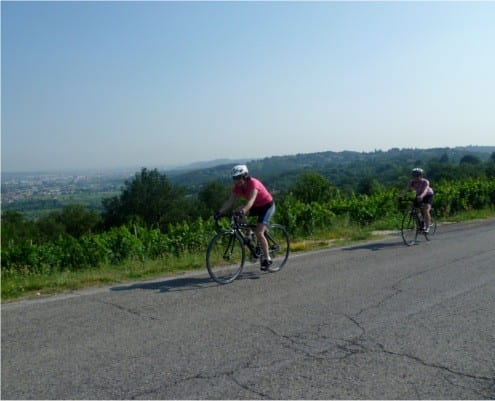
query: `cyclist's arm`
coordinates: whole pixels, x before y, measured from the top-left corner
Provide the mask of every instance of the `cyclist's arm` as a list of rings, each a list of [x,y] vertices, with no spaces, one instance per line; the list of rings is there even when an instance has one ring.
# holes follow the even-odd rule
[[[226,211],[231,209],[237,197],[238,196],[234,193],[231,193],[230,197],[229,198],[220,209],[219,212],[219,213],[224,214]]]
[[[423,191],[418,196],[418,198],[422,199],[427,195],[429,187],[429,181],[425,179],[424,180],[425,186]]]
[[[244,206],[239,208],[239,211],[243,212],[245,215],[250,210],[254,203],[258,194],[258,190],[257,189],[253,189],[251,192],[248,200]]]

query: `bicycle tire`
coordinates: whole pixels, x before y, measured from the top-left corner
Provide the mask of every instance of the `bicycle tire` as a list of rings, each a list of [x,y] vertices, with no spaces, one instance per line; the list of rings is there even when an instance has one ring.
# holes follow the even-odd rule
[[[241,273],[243,269],[245,260],[245,248],[241,237],[235,232],[229,230],[220,232],[212,238],[208,246],[206,254],[206,264],[209,275],[215,281],[220,284],[228,284],[234,281]]]
[[[418,233],[418,221],[417,217],[414,212],[407,210],[404,214],[402,221],[401,230],[401,234],[403,241],[405,245],[410,246],[416,244]]]
[[[269,252],[273,263],[268,267],[268,272],[277,272],[284,266],[288,259],[290,251],[290,243],[289,236],[284,226],[279,224],[271,225],[268,231],[265,235],[268,242]]]

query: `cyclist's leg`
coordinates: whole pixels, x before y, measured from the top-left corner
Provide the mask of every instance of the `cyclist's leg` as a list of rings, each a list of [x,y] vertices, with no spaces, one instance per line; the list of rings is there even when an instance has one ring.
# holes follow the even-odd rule
[[[418,221],[417,219],[418,225],[418,229],[423,231],[424,227],[424,211],[423,207],[424,205],[422,201],[418,200],[418,198],[416,198],[413,203],[413,205],[418,216]]]
[[[265,232],[267,231],[271,219],[275,211],[275,204],[273,203],[266,207],[262,207],[258,216],[258,220],[256,230],[256,235],[261,248],[263,253],[263,256],[261,262],[263,264],[265,260],[269,261],[271,260],[268,247],[268,243],[265,236]]]
[[[269,255],[268,244],[268,243],[264,235],[267,229],[267,225],[258,222],[257,224],[256,231],[256,235],[263,254],[261,262],[262,262],[266,259],[270,259]]]
[[[432,195],[427,195],[423,200],[423,206],[424,226],[425,230],[428,230],[431,224],[431,215],[430,213],[432,205]]]

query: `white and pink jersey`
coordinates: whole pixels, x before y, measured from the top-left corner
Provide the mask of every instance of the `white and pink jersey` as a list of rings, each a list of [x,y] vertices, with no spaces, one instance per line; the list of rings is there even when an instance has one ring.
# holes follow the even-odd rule
[[[417,181],[415,180],[411,180],[409,186],[416,191],[416,196],[420,196],[422,194],[426,187],[428,187],[428,189],[426,195],[433,195],[434,191],[433,190],[429,185],[429,181],[425,178],[421,178],[421,179]]]

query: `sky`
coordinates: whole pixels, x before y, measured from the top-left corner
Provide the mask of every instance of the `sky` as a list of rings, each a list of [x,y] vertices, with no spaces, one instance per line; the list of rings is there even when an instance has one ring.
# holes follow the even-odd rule
[[[281,155],[346,150],[365,152],[395,148],[420,148],[495,145],[495,2],[349,2],[263,2],[238,1],[202,2],[139,1],[81,2],[1,1],[1,166],[3,172],[137,167],[160,168],[219,159],[250,159]]]

